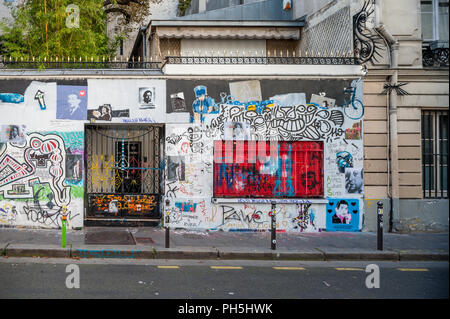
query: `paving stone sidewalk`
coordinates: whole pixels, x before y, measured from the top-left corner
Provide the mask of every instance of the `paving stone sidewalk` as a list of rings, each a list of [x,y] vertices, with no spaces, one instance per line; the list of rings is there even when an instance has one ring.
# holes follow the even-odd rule
[[[0,228],[0,250],[3,255],[18,256],[114,258],[120,256],[124,258],[138,258],[211,259],[215,258],[228,259],[287,259],[310,260],[434,260],[448,260],[449,233],[423,233],[407,234],[387,233],[383,234],[383,251],[377,250],[377,234],[372,232],[277,233],[277,243],[276,250],[270,250],[270,232],[237,232],[170,230],[170,248],[165,248],[165,230],[160,228],[146,227],[136,228],[116,227],[112,228],[102,227],[87,227],[81,230],[67,230],[67,248],[61,248],[61,229]]]

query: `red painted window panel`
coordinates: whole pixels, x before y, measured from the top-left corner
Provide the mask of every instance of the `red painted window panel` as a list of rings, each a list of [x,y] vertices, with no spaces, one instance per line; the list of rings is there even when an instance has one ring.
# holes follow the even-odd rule
[[[292,142],[244,141],[214,141],[214,197],[262,197],[266,198],[303,197],[323,197],[323,142],[296,141]]]

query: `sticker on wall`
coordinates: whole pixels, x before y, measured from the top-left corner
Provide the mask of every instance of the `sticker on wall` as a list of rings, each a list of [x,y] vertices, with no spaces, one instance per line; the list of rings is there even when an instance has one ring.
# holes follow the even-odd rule
[[[154,109],[155,107],[155,87],[147,87],[145,88],[139,88],[139,108],[142,109]]]
[[[129,117],[129,111],[128,109],[124,110],[115,110],[113,111],[110,104],[105,104],[100,106],[99,106],[97,110],[87,110],[87,120],[99,120],[110,121],[113,119],[111,118],[120,117]]]
[[[345,151],[341,151],[336,153],[336,163],[338,167],[339,172],[341,173],[345,173],[346,168],[352,168],[353,166],[353,157],[349,152]]]
[[[66,177],[67,181],[73,183],[77,183],[81,181],[82,179],[82,164],[83,156],[79,154],[67,154],[66,157]]]
[[[326,230],[329,231],[351,231],[349,232],[359,231],[359,221],[360,217],[359,204],[359,199],[329,199],[329,200],[326,206]]]
[[[262,101],[262,97],[261,88],[259,80],[252,80],[250,81],[245,81],[233,82],[229,83],[230,93],[234,98],[236,100],[243,102],[258,101]]]
[[[13,103],[17,104],[25,102],[24,101],[24,95],[16,93],[0,93],[0,102],[9,103]]]
[[[226,122],[224,125],[224,139],[227,140],[249,140],[250,138],[250,127],[249,123],[243,122]]]
[[[361,140],[361,121],[357,122],[355,122],[352,127],[345,130],[345,139],[350,140]]]
[[[170,97],[171,101],[172,109],[174,112],[185,112],[186,110],[186,106],[184,94],[183,92],[178,92],[180,93],[171,94]]]
[[[87,86],[79,86],[61,85],[57,85],[57,106],[56,119],[82,120],[86,120],[87,102],[88,98],[87,91]]]
[[[94,119],[97,120],[111,121],[112,117],[112,112],[111,105],[109,104],[105,104],[101,106],[96,110],[88,110],[87,117],[88,120]]]
[[[39,105],[41,110],[46,110],[47,107],[45,103],[45,93],[40,90],[38,90],[35,95],[34,98],[34,99],[38,101]]]
[[[278,106],[288,106],[301,105],[305,105],[306,103],[306,97],[305,93],[291,93],[287,94],[282,94],[271,97],[268,99],[275,101]]]
[[[291,9],[292,5],[291,0],[283,0],[283,10],[286,10],[287,11]]]
[[[167,180],[170,181],[174,180],[183,181],[185,180],[185,157],[183,156],[168,156],[167,171]]]
[[[317,94],[312,94],[310,102],[312,104],[318,105],[319,107],[326,108],[333,108],[335,105],[335,99],[333,99],[325,97],[325,94],[315,95]]]
[[[0,133],[0,142],[4,142],[4,143],[8,142],[11,143],[21,143],[25,142],[26,138],[26,129],[25,125],[2,125],[0,128],[1,128]]]
[[[363,169],[361,168],[345,168],[345,188],[347,193],[352,194],[363,194],[364,183],[363,180]]]

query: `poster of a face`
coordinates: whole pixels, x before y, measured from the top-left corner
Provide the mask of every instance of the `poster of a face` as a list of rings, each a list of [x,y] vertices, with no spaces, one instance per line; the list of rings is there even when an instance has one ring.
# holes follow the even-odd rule
[[[326,206],[327,213],[326,222],[326,227],[327,231],[358,231],[359,223],[359,199],[330,199]]]
[[[249,140],[250,138],[250,127],[249,123],[243,122],[226,122],[224,125],[224,139],[227,140]]]
[[[352,194],[362,194],[363,192],[364,185],[363,178],[363,169],[361,168],[345,168],[345,188],[347,193]]]
[[[67,154],[66,157],[66,179],[72,182],[76,183],[82,180],[82,155],[76,154]]]
[[[168,174],[167,179],[170,181],[174,180],[183,181],[185,180],[185,160],[184,156],[168,156]]]
[[[87,108],[87,102],[88,98],[87,93],[87,86],[80,86],[58,85],[57,88],[57,106],[56,119],[82,120],[86,120]]]
[[[87,110],[87,119],[90,120],[92,119],[99,120],[111,121],[112,117],[112,110],[111,105],[107,104],[103,104],[105,105],[99,106],[97,110]]]
[[[139,88],[139,100],[140,108],[142,109],[146,109],[155,108],[155,102],[154,104],[155,98],[155,88],[153,87],[151,87],[146,88]]]
[[[25,134],[26,127],[23,125],[3,125],[1,126],[0,137],[0,142],[19,143],[25,142],[26,140],[26,132]]]

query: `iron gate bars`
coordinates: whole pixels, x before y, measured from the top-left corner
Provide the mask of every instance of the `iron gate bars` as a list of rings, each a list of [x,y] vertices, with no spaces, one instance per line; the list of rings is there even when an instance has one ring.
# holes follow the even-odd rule
[[[155,125],[93,124],[86,124],[86,152],[86,185],[88,217],[107,217],[112,215],[122,217],[159,217],[159,201],[162,181],[161,146],[162,126]]]
[[[422,130],[422,186],[424,198],[448,198],[448,150],[449,144],[448,135],[449,131],[448,120],[448,111],[423,111],[421,120]]]

